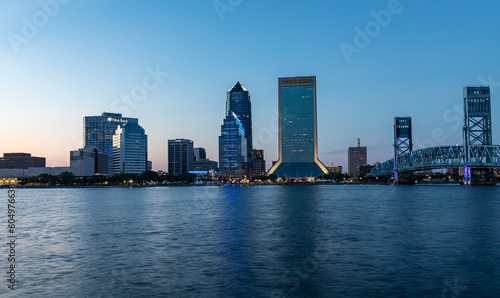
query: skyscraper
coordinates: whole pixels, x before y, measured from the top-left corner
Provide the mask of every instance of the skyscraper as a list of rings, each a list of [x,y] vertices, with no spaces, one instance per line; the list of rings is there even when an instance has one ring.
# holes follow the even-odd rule
[[[173,139],[168,141],[168,173],[171,175],[176,175],[187,174],[193,170],[194,154],[193,145],[193,141],[188,139]]]
[[[280,177],[284,176],[290,178],[310,178],[328,174],[328,171],[318,158],[317,140],[316,97],[316,76],[298,77],[279,78],[279,161],[269,170],[268,175],[274,174]]]
[[[348,172],[350,176],[356,177],[360,175],[360,167],[366,165],[367,163],[367,147],[361,147],[360,144],[360,140],[358,137],[358,146],[356,147],[349,147],[348,150]]]
[[[125,123],[133,123],[138,124],[138,118],[130,118],[122,117],[122,114],[114,113],[108,113],[104,112],[101,116],[88,116],[84,117],[84,148],[97,148],[99,151],[108,156],[108,175],[112,175],[113,171],[113,137],[119,125]]]
[[[147,170],[147,136],[144,129],[136,123],[125,123],[117,127],[115,134],[113,137],[113,174],[120,174],[127,173],[140,174]]]
[[[247,149],[246,156],[251,160],[248,160],[248,166],[250,170],[252,166],[251,159],[253,146],[252,127],[252,119],[251,106],[250,93],[246,88],[242,86],[240,82],[238,82],[227,92],[226,109],[226,116],[230,116],[232,111],[242,124],[245,131],[245,137],[247,141]]]
[[[244,137],[245,133],[242,123],[234,113],[232,113],[225,118],[222,126],[221,127],[221,136],[219,136],[219,176],[222,177],[232,179],[243,179],[245,175],[248,177],[247,170],[247,162],[248,158],[247,153],[247,139]]]

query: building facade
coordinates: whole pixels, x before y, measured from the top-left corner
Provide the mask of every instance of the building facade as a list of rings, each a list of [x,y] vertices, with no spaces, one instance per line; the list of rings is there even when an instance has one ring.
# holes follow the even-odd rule
[[[108,175],[108,159],[107,155],[102,153],[96,148],[87,147],[73,151],[70,151],[70,170],[74,175],[79,177],[83,176],[102,175]]]
[[[0,169],[0,178],[11,178],[32,177],[36,177],[42,174],[47,174],[56,176],[64,172],[69,172],[71,171],[70,167],[30,167],[27,169]]]
[[[365,176],[371,172],[374,167],[373,165],[363,165],[359,167],[359,173],[360,171],[359,175],[361,176]]]
[[[147,136],[144,129],[138,123],[125,123],[117,127],[115,134],[113,137],[113,174],[123,174],[125,173],[140,174],[147,170],[147,155],[148,147]]]
[[[199,147],[193,149],[194,151],[194,161],[198,161],[204,159],[206,159],[206,152],[205,148]]]
[[[338,173],[342,173],[342,166],[338,166],[336,167],[332,165],[328,167],[327,166],[328,171],[333,174]]]
[[[367,163],[367,147],[364,147],[360,146],[360,139],[358,139],[358,146],[356,147],[349,147],[348,150],[348,174],[353,177],[358,177],[360,174],[360,167],[366,165]]]
[[[274,174],[279,177],[298,178],[311,178],[323,175],[328,173],[328,171],[318,158],[317,120],[316,99],[316,76],[308,77],[295,77],[279,78],[279,161],[269,170],[268,175]]]
[[[224,119],[224,123],[221,127],[221,136],[219,136],[219,176],[228,179],[241,179],[248,178],[247,158],[247,139],[244,137],[245,133],[242,123],[238,118],[235,113],[232,113]]]
[[[138,118],[132,118],[122,117],[122,114],[116,113],[108,113],[104,112],[99,116],[84,116],[84,148],[96,148],[108,157],[108,175],[113,175],[113,138],[119,125],[127,123],[138,124]]]
[[[260,149],[253,149],[252,154],[252,163],[253,167],[252,168],[253,176],[264,176],[266,172],[266,164],[264,158],[264,150]]]
[[[214,161],[207,159],[200,159],[202,160],[198,160],[194,161],[193,166],[193,171],[202,171],[217,170],[218,168],[218,163],[215,161]]]
[[[230,116],[233,112],[241,123],[245,131],[245,137],[247,141],[247,152],[245,155],[249,158],[247,166],[250,170],[252,167],[252,161],[251,159],[253,147],[252,116],[250,94],[248,90],[238,81],[227,93],[226,106],[226,116]],[[251,172],[248,174],[252,174]]]
[[[168,173],[171,175],[176,175],[187,174],[193,170],[194,154],[193,141],[188,139],[173,139],[168,141]]]
[[[46,167],[46,157],[34,157],[29,153],[4,153],[2,158],[0,158],[0,169],[27,169],[30,167]]]

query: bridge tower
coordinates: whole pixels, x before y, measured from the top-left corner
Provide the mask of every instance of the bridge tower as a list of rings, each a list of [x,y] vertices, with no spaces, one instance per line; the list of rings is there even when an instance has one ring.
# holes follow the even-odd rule
[[[414,182],[412,173],[399,173],[398,168],[398,157],[403,154],[408,153],[412,151],[412,128],[411,117],[395,117],[394,120],[394,181],[397,184],[413,184]]]
[[[464,87],[463,91],[464,105],[464,126],[463,130],[464,148],[464,153],[466,162],[472,161],[474,146],[485,146],[492,145],[491,114],[490,87],[479,86],[481,87]],[[483,184],[485,181],[487,185],[490,180],[494,185],[494,175],[492,169],[475,169],[465,166],[465,184]]]

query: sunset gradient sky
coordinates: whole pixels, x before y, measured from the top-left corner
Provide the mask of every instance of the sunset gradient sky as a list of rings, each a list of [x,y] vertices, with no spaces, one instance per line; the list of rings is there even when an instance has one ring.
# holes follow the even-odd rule
[[[239,80],[252,95],[254,147],[264,149],[268,168],[278,155],[277,120],[278,98],[278,77],[317,75],[319,158],[326,165],[342,165],[347,172],[347,147],[356,145],[358,137],[367,146],[369,163],[392,158],[393,116],[412,116],[416,147],[423,146],[461,144],[462,108],[462,88],[467,85],[490,85],[492,89],[493,143],[499,143],[500,125],[500,20],[500,2],[492,0],[476,1],[394,1],[292,1],[276,0],[112,1],[67,1],[43,0],[39,1],[0,1],[0,82],[1,113],[0,152],[27,152],[46,157],[48,166],[69,166],[69,152],[82,146],[84,116],[112,112],[124,112],[124,116],[137,117],[149,137],[149,154],[154,170],[166,170],[167,139],[191,138],[197,147],[205,147],[209,158],[217,161],[217,141],[224,116],[226,92]],[[355,47],[353,54],[345,56],[340,45]]]

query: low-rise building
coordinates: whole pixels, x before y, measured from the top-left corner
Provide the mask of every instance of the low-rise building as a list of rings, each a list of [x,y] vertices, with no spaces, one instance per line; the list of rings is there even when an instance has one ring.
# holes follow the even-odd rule
[[[327,167],[328,171],[333,174],[338,173],[342,173],[342,166],[338,166],[336,167],[332,165],[332,166]]]
[[[100,151],[96,148],[87,147],[73,151],[70,151],[70,171],[76,176],[92,176],[96,174],[101,175],[108,175],[108,156]]]
[[[359,175],[362,176],[366,176],[369,172],[370,174],[371,170],[376,166],[370,165],[364,165],[359,167]]]
[[[45,157],[34,157],[29,153],[4,153],[2,158],[0,158],[0,169],[27,169],[30,167],[46,167],[46,161]]]
[[[193,171],[206,171],[214,169],[216,170],[218,168],[218,164],[216,161],[212,161],[208,159],[202,159],[194,161],[193,166]]]

